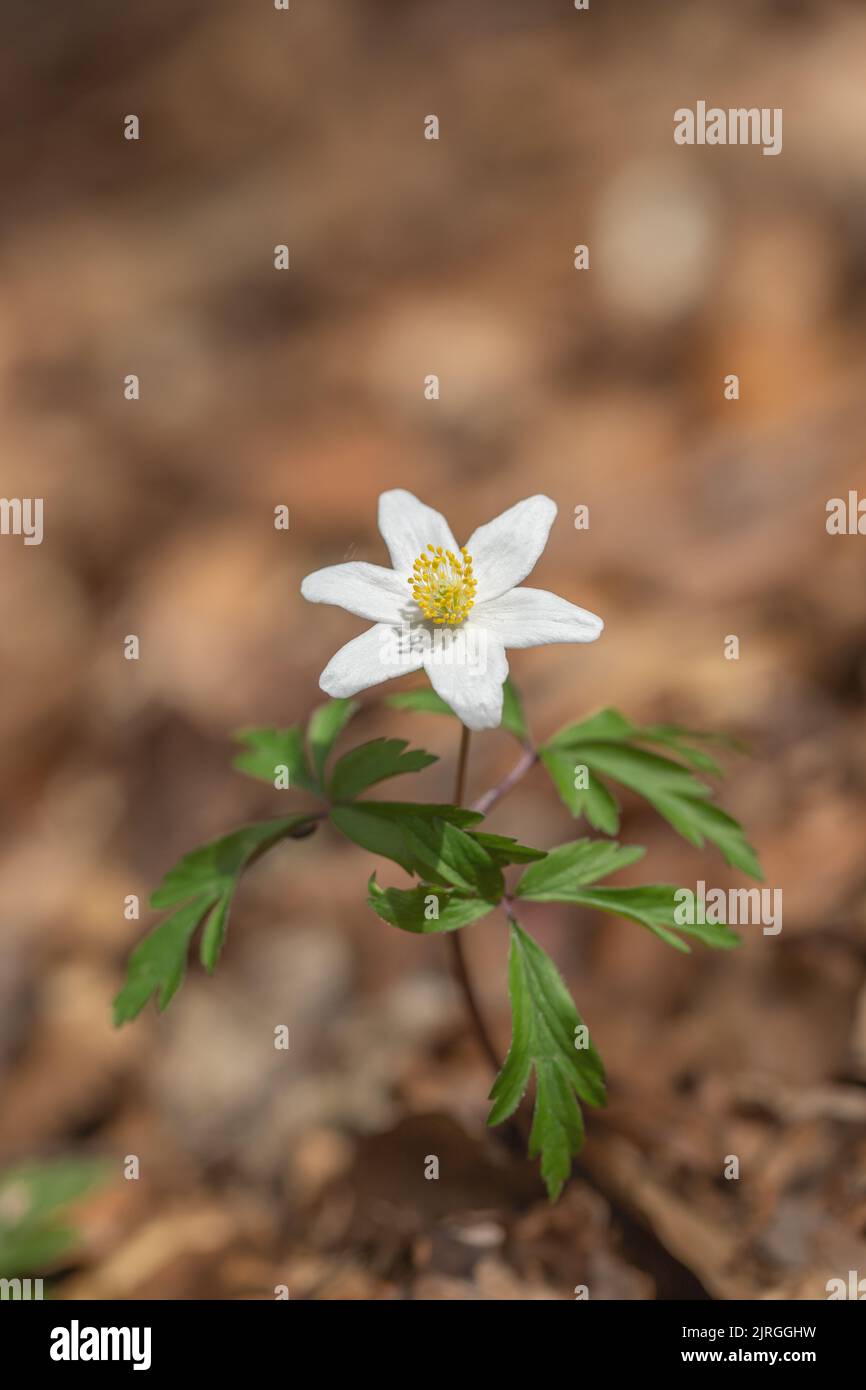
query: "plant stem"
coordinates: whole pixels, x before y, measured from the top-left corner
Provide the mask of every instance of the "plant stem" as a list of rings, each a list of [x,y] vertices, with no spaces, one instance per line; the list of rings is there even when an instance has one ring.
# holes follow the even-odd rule
[[[452,954],[452,966],[456,980],[460,988],[478,1040],[495,1073],[499,1072],[502,1064],[488,1031],[477,1001],[464,956],[460,931],[452,931],[448,936]]]
[[[460,931],[454,931],[447,934],[452,956],[452,968],[476,1034],[477,1039],[495,1072],[499,1072],[501,1063],[483,1018],[466,964]],[[461,805],[464,797],[470,737],[470,730],[465,726],[461,726],[461,739],[457,765],[453,800],[455,805]]]
[[[472,805],[472,809],[486,815],[495,804],[513,788],[534,765],[538,761],[539,753],[528,745],[522,756],[502,781],[479,797]]]
[[[455,805],[460,806],[464,798],[469,748],[471,733],[470,729],[464,725],[461,725],[461,737],[456,772],[454,795],[453,800]]]

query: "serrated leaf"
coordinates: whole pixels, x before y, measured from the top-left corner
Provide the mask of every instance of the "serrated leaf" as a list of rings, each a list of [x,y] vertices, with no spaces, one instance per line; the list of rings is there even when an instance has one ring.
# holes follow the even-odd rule
[[[649,740],[665,744],[699,771],[719,771],[708,755],[687,747],[686,742],[700,736],[676,726],[634,726],[615,710],[607,709],[580,723],[562,730],[539,752],[560,794],[574,814],[585,814],[596,827],[615,834],[615,804],[601,779],[607,777],[644,797],[684,838],[700,849],[707,840],[716,845],[727,862],[760,881],[763,877],[757,856],[738,823],[711,801],[713,789],[684,764],[640,746]],[[578,764],[589,768],[591,790],[573,790],[573,771]],[[721,741],[718,735],[704,737]]]
[[[182,903],[194,895],[206,895],[212,900],[232,886],[239,873],[255,858],[293,829],[312,819],[306,812],[249,825],[200,847],[186,855],[168,872],[150,898],[151,907],[159,909]]]
[[[333,822],[346,836],[372,852],[391,859],[410,873],[438,884],[476,893],[487,899],[498,900],[505,891],[501,870],[488,852],[465,831],[465,827],[477,824],[482,818],[480,814],[457,807],[412,803],[355,802],[334,806],[331,815]]]
[[[181,984],[185,973],[188,951],[195,932],[205,918],[209,918],[202,937],[200,954],[203,964],[212,972],[222,946],[231,902],[240,873],[282,838],[316,822],[304,813],[251,825],[206,845],[183,857],[166,875],[151,897],[151,907],[176,909],[141,941],[130,956],[125,983],[114,1001],[115,1027],[134,1019],[154,993],[160,1012],[166,1008]]]
[[[734,741],[727,741],[720,735],[706,735],[675,725],[654,725],[644,727],[636,731],[635,737],[641,742],[647,742],[668,747],[680,758],[696,770],[720,779],[724,777],[724,769],[701,747],[695,748],[686,740],[726,743],[731,747],[735,746]]]
[[[477,841],[500,866],[538,861],[546,857],[547,851],[523,845],[514,838],[480,831],[469,831],[470,836]]]
[[[706,839],[717,846],[728,864],[736,867],[757,881],[763,881],[763,872],[755,850],[746,839],[742,828],[738,822],[714,803],[667,796],[662,796],[653,802],[656,808],[683,837],[698,848],[703,848]]]
[[[629,743],[616,743],[612,741],[582,741],[576,744],[565,744],[572,750],[579,749],[582,761],[598,774],[609,777],[650,800],[663,795],[692,798],[709,798],[713,790],[680,764],[662,756]]]
[[[550,746],[540,749],[540,758],[550,774],[562,800],[575,818],[585,816],[591,827],[611,836],[618,832],[620,821],[619,807],[615,799],[602,782],[587,770],[587,788],[576,788],[574,784],[576,767],[580,764],[579,756],[573,752]]]
[[[384,889],[378,885],[374,873],[368,883],[368,903],[383,920],[405,931],[420,934],[433,934],[459,929],[488,914],[497,905],[479,898],[463,896],[454,891],[428,884],[422,884],[410,890]],[[436,900],[437,917],[429,917],[431,898]]]
[[[327,703],[318,707],[311,716],[307,728],[307,738],[316,779],[320,786],[324,786],[326,762],[329,754],[341,732],[360,707],[359,703],[350,699],[332,699]]]
[[[523,874],[515,890],[516,895],[536,901],[569,901],[571,893],[584,885],[593,883],[641,859],[646,850],[639,846],[622,846],[616,842],[581,839],[552,849],[542,862],[531,865]]]
[[[350,800],[369,787],[391,777],[421,770],[438,760],[437,756],[418,749],[409,749],[407,740],[392,738],[378,738],[353,749],[338,760],[333,772],[329,789],[332,800]]]
[[[444,821],[417,818],[404,825],[404,832],[412,863],[413,872],[436,883],[453,886],[462,890],[476,892],[485,898],[497,902],[503,896],[505,889],[501,868],[479,842],[459,827]]]
[[[178,909],[150,933],[133,952],[128,962],[126,982],[114,1001],[114,1022],[116,1027],[135,1018],[153,994],[157,994],[157,1004],[160,1011],[165,1009],[182,981],[190,942],[203,917],[216,902],[216,898],[198,897]]]
[[[684,924],[677,921],[674,916],[677,905],[676,896],[681,890],[675,885],[656,884],[628,888],[584,887],[576,889],[559,899],[632,920],[647,928],[679,952],[689,953],[690,947],[677,933],[693,938],[705,945],[718,949],[730,949],[740,944],[740,939],[727,925],[708,923]]]
[[[334,807],[331,812],[331,821],[348,838],[370,852],[391,859],[410,873],[414,873],[412,853],[403,829],[414,818],[444,821],[462,828],[475,825],[483,819],[480,813],[449,805],[391,802],[364,801]]]
[[[551,1200],[555,1200],[570,1172],[572,1156],[579,1151],[583,1138],[583,1121],[577,1097],[592,1105],[604,1104],[604,1071],[595,1047],[575,1047],[582,1021],[556,966],[536,942],[512,918],[509,960],[509,989],[512,1011],[512,1039],[508,1055],[491,1091],[492,1106],[487,1124],[499,1124],[514,1112],[526,1090],[534,1068],[536,1076],[536,1095],[529,1150],[531,1158],[541,1155],[541,1171]]]
[[[288,769],[289,787],[315,792],[319,790],[308,764],[301,730],[296,726],[287,729],[269,728],[249,728],[238,731],[235,735],[236,740],[247,745],[246,750],[237,755],[233,762],[234,768],[274,787],[278,769],[284,767]]]

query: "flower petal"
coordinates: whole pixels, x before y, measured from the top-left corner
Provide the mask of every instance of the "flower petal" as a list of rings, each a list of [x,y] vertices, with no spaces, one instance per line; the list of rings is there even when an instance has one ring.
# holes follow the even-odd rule
[[[321,569],[308,575],[302,582],[301,593],[309,602],[335,604],[356,615],[376,622],[397,623],[413,602],[405,579],[385,567],[354,561]]]
[[[444,628],[436,630],[424,658],[423,665],[436,693],[449,704],[463,724],[473,730],[498,727],[502,723],[503,683],[508,674],[508,664],[502,643],[497,636],[473,623],[464,623],[459,629]]]
[[[545,495],[536,495],[518,503],[475,531],[465,545],[472,557],[474,570],[478,582],[477,603],[493,599],[520,583],[532,570],[545,547],[552,524],[557,512],[556,504]]]
[[[379,529],[388,549],[394,569],[405,576],[411,572],[415,559],[426,549],[429,543],[457,552],[459,548],[444,517],[405,489],[394,489],[380,495],[378,518]]]
[[[499,639],[506,648],[528,648],[552,643],[593,641],[599,637],[604,627],[603,621],[595,615],[550,592],[529,588],[515,588],[495,599],[475,606],[472,615],[473,622],[485,628]]]
[[[320,688],[334,698],[344,698],[389,679],[422,669],[422,652],[418,649],[410,651],[405,629],[380,622],[340,648],[320,676]]]

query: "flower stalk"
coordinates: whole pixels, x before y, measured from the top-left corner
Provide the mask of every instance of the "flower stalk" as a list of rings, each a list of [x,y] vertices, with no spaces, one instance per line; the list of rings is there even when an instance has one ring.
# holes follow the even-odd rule
[[[447,933],[454,976],[460,990],[478,1042],[496,1074],[500,1069],[501,1063],[481,1011],[468,969],[462,943],[462,933],[455,931]],[[471,731],[465,725],[461,725],[461,735],[455,779],[453,802],[457,806],[461,806],[464,799]]]

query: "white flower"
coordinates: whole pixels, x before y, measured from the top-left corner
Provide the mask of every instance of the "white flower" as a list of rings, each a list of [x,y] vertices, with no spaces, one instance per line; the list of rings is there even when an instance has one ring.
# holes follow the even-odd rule
[[[347,697],[394,676],[424,668],[435,690],[467,727],[476,731],[501,724],[504,681],[509,671],[504,649],[596,640],[604,628],[601,618],[551,593],[518,586],[533,569],[546,544],[557,509],[553,500],[540,494],[521,501],[473,533],[463,548],[459,548],[444,517],[408,492],[400,489],[383,493],[379,500],[379,528],[390,554],[393,569],[362,562],[348,562],[313,572],[302,581],[301,594],[311,602],[335,604],[376,624],[339,649],[320,677],[320,688],[333,697]]]

